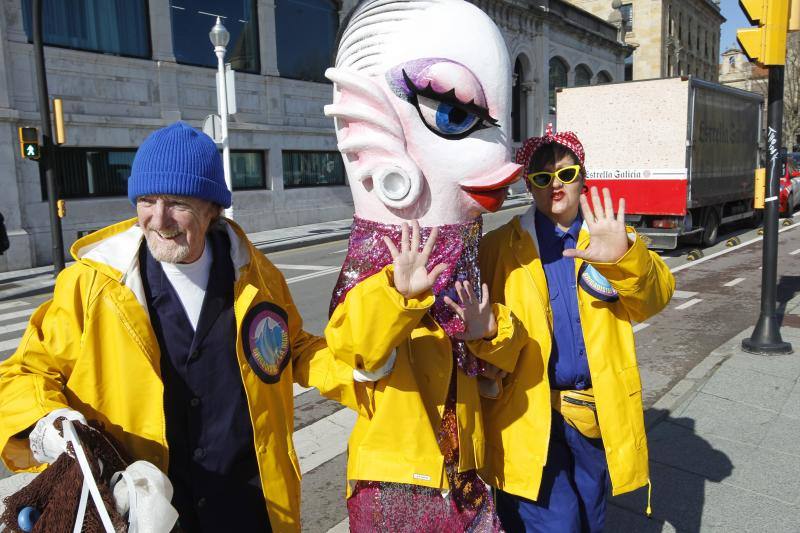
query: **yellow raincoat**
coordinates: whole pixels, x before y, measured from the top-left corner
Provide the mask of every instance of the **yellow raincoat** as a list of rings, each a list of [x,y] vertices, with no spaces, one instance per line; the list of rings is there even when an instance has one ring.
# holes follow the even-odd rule
[[[482,274],[493,300],[506,304],[526,327],[529,338],[519,357],[515,370],[503,380],[503,391],[497,399],[483,399],[486,434],[486,463],[480,473],[488,483],[505,491],[532,500],[537,500],[550,439],[551,415],[551,394],[547,372],[552,339],[552,315],[546,278],[534,239],[532,207],[528,212],[485,236],[481,243],[480,262]],[[648,456],[644,425],[640,380],[631,321],[641,322],[660,311],[669,301],[674,290],[674,279],[666,264],[629,230],[629,236],[633,240],[627,253],[614,264],[592,263],[593,267],[603,275],[617,292],[620,299],[612,302],[603,301],[578,288],[578,305],[600,427],[614,496],[647,485],[649,479]],[[585,227],[580,232],[577,249],[585,249],[589,242],[589,234]],[[583,261],[575,258],[576,278]]]
[[[442,455],[436,437],[442,418],[454,361],[450,339],[430,315],[426,314],[413,330],[393,351],[376,358],[370,363],[360,358],[346,358],[346,354],[357,353],[354,349],[337,349],[335,356],[346,362],[347,366],[370,373],[379,373],[381,377],[355,383],[358,416],[349,440],[347,473],[349,498],[355,481],[362,480],[411,484],[441,489],[449,489]],[[459,472],[482,467],[484,454],[484,433],[477,379],[457,370],[457,388],[456,409],[459,449]],[[498,334],[491,340],[470,341],[468,346],[473,354],[507,371],[513,370],[518,356],[527,339],[526,331],[506,306],[495,304],[493,309],[498,323]],[[351,372],[346,367],[341,369],[345,380]],[[346,339],[336,340],[335,346],[346,343]],[[384,376],[385,364],[391,367]]]
[[[87,419],[100,421],[134,459],[148,460],[167,473],[168,459],[159,346],[151,326],[140,275],[137,252],[143,235],[133,219],[106,228],[76,242],[71,249],[77,263],[60,273],[52,299],[36,309],[15,354],[0,365],[0,456],[12,471],[39,471],[45,468],[33,459],[27,439],[19,436],[53,409],[68,407],[82,412]],[[333,359],[332,350],[343,350],[340,357],[372,363],[370,354],[388,353],[407,336],[434,300],[430,292],[421,300],[406,300],[390,286],[387,274],[377,274],[359,285],[336,311],[326,332],[330,348],[324,339],[306,334],[282,274],[249,242],[240,228],[230,221],[224,221],[231,243],[231,255],[235,269],[234,310],[237,326],[236,350],[253,427],[255,448],[270,522],[274,531],[300,531],[300,469],[293,445],[293,382],[319,388],[322,393],[352,407],[356,405],[351,369]],[[261,302],[269,302],[285,310],[288,316],[290,363],[284,368],[277,383],[265,384],[244,357],[241,328],[246,312]]]

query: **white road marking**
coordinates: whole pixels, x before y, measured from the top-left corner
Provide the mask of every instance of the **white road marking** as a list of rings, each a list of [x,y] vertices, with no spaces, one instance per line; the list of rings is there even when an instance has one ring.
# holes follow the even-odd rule
[[[350,533],[349,521],[349,517],[344,519],[344,520],[333,527],[329,529],[327,533]]]
[[[650,324],[648,323],[638,323],[640,324],[636,324],[633,328],[633,331],[634,333],[642,330],[650,326]]]
[[[16,311],[4,314],[0,314],[0,322],[17,318],[24,317],[27,319],[33,313],[34,309],[23,309],[25,310]]]
[[[21,339],[17,338],[0,342],[0,352],[7,351],[7,350],[16,349]]]
[[[341,266],[334,267],[330,267],[324,270],[290,278],[286,280],[287,284],[290,284],[326,275],[330,274],[337,273],[341,270]]]
[[[697,295],[698,293],[699,292],[687,291],[675,290],[673,294],[673,298],[682,299],[687,299]]]
[[[747,278],[743,278],[739,277],[741,278],[736,278],[722,285],[725,287],[731,287],[736,285],[740,283],[746,279]]]
[[[323,271],[332,268],[330,265],[319,266],[313,265],[307,265],[285,264],[275,264],[274,266],[280,269],[295,270]]]
[[[326,255],[333,255],[342,253],[347,252],[348,249],[346,247],[345,249],[333,251],[334,252],[330,252]]]
[[[739,249],[750,244],[763,240],[763,236],[759,236],[755,238],[732,247],[721,250],[712,254],[684,264],[675,267],[669,270],[674,273],[675,273],[690,267],[695,266],[704,262]],[[777,231],[780,233],[800,227],[800,224],[794,224],[794,225],[782,228]]]
[[[296,397],[311,389],[312,388],[304,387],[296,383],[293,383],[293,396]]]
[[[697,298],[690,300],[674,308],[677,310],[683,310],[688,308],[702,301],[702,299],[698,299]]]
[[[798,249],[793,251],[788,254],[793,256],[798,254],[799,252],[800,254],[800,249]]]
[[[0,334],[4,334],[21,331],[27,328],[28,322],[27,321],[8,325],[0,326]]]
[[[296,451],[303,474],[330,460],[346,451],[349,436],[357,418],[357,412],[344,408],[318,421],[295,432],[293,436]]]
[[[0,302],[0,310],[8,309],[30,305],[28,303],[22,300],[11,300],[13,301]]]

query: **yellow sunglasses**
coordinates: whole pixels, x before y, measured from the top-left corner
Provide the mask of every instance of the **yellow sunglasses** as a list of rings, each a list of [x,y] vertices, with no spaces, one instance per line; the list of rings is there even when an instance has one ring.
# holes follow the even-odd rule
[[[531,172],[526,175],[527,180],[531,182],[536,187],[544,189],[551,185],[554,178],[558,178],[563,184],[568,184],[574,182],[580,175],[581,165],[572,165],[559,169],[554,172],[541,171]]]

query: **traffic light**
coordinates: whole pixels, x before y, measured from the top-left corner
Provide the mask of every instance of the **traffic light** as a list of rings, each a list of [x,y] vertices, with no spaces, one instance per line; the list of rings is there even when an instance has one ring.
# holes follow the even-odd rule
[[[40,157],[40,150],[38,133],[38,129],[34,127],[19,127],[18,129],[20,148],[22,157],[33,160],[38,160]]]
[[[750,60],[765,66],[785,64],[786,50],[786,38],[789,27],[789,17],[792,0],[740,0],[741,7],[751,22],[759,28],[749,28],[737,30],[737,38],[744,52]],[[794,0],[796,4],[799,0]]]

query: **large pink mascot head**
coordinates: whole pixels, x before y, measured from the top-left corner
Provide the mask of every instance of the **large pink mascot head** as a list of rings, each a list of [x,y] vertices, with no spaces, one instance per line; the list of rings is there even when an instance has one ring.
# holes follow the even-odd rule
[[[425,240],[432,226],[440,229],[430,264],[448,263],[448,269],[438,278],[433,290],[437,297],[431,313],[449,336],[463,329],[463,323],[442,300],[446,294],[455,300],[454,282],[468,280],[476,287],[481,287],[476,255],[481,232],[481,212],[498,210],[506,195],[508,185],[518,177],[521,167],[511,161],[508,139],[511,70],[505,44],[494,22],[478,8],[463,0],[364,0],[356,7],[342,31],[334,68],[327,69],[326,76],[334,82],[334,103],[325,107],[325,114],[334,118],[339,149],[343,155],[355,205],[355,216],[347,255],[331,303],[331,312],[352,286],[393,261],[381,238],[386,235],[398,243],[401,223],[418,218]],[[454,352],[462,369],[471,374],[480,366],[467,353],[462,343],[454,342]]]
[[[496,210],[502,204],[508,185],[518,177],[520,167],[510,161],[507,138],[510,115],[509,105],[511,73],[506,46],[494,22],[478,8],[463,0],[373,0],[360,3],[346,23],[338,48],[335,67],[327,70],[326,76],[334,82],[334,103],[325,107],[326,115],[334,117],[339,149],[343,154],[358,217],[392,224],[418,218],[422,226],[439,226],[472,220],[483,212]]]

